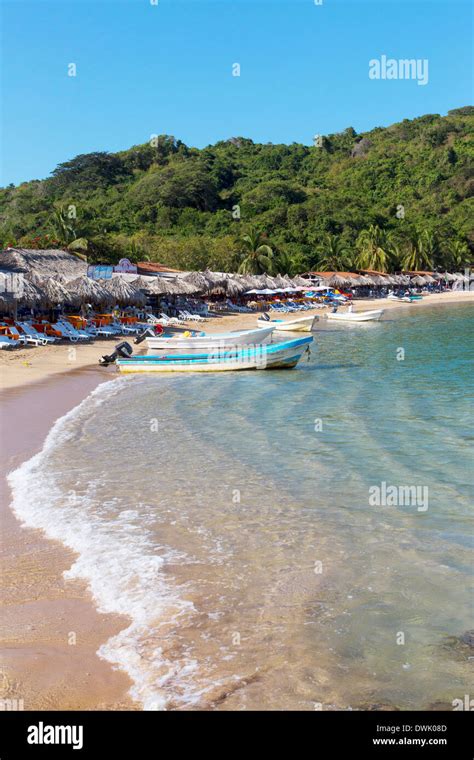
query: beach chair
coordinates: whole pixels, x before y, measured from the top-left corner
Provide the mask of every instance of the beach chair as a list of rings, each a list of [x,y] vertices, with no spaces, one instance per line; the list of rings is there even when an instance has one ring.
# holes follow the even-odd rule
[[[98,327],[92,323],[88,323],[87,327],[85,328],[85,332],[92,338],[107,338],[116,337],[116,333],[114,331],[110,330],[106,327]]]
[[[53,336],[49,336],[43,333],[38,332],[32,325],[27,322],[19,322],[19,321],[14,324],[19,328],[20,337],[23,337],[25,342],[29,344],[38,346],[41,345],[48,345],[56,342],[57,338]]]
[[[61,332],[62,336],[69,338],[72,342],[76,342],[80,340],[90,340],[90,335],[85,331],[76,329],[72,324],[65,320],[59,320],[52,326]]]
[[[5,349],[9,349],[23,345],[26,345],[20,340],[16,339],[4,334],[0,335],[0,350]]]
[[[167,325],[173,325],[182,324],[187,320],[184,320],[180,318],[174,317],[170,317],[164,313],[160,313],[160,316],[158,321],[157,319],[157,323]]]

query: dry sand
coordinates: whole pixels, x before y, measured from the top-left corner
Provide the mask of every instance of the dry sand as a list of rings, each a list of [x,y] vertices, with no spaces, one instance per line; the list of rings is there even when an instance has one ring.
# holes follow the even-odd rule
[[[23,700],[24,710],[39,709],[117,710],[140,708],[126,695],[131,685],[128,677],[97,657],[96,652],[101,644],[128,624],[127,620],[118,616],[98,614],[85,584],[64,580],[63,573],[72,564],[73,554],[59,543],[46,539],[41,531],[22,528],[8,506],[10,497],[5,475],[39,450],[52,424],[82,400],[101,382],[115,377],[115,368],[98,368],[97,361],[102,354],[109,353],[116,341],[98,341],[86,346],[59,345],[0,352],[0,379],[2,410],[0,445],[1,461],[1,500],[0,513],[2,532],[2,589],[0,687],[0,698]],[[373,308],[418,310],[432,304],[474,302],[474,292],[461,292],[431,296],[413,305],[381,300],[355,302],[355,311]],[[214,332],[256,327],[256,314],[219,317],[202,326],[192,322],[188,327]],[[69,644],[71,632],[76,634],[76,644]],[[315,310],[314,314],[322,314],[324,310]]]

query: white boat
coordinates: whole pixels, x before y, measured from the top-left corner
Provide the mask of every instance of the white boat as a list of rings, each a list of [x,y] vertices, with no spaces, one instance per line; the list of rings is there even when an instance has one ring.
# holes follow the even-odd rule
[[[265,320],[260,318],[257,320],[257,324],[263,327],[265,325],[273,325],[276,331],[292,331],[311,332],[313,325],[313,323],[319,319],[318,317],[313,315],[314,316],[307,316],[289,320],[276,319],[272,320]]]
[[[177,334],[170,336],[165,336],[147,337],[146,341],[148,348],[168,351],[177,349],[187,351],[193,350],[206,351],[218,348],[223,349],[242,346],[250,344],[254,345],[266,343],[270,338],[276,326],[267,324],[264,328],[242,331],[197,335],[199,336],[186,337],[182,334]]]
[[[387,297],[388,300],[409,303],[415,302],[421,300],[422,300],[422,296],[411,295],[405,296],[398,296],[392,293],[390,293]]]
[[[383,308],[379,310],[375,310],[356,312],[331,312],[327,314],[327,319],[331,320],[347,322],[354,322],[379,321],[384,312]]]
[[[120,373],[145,373],[187,371],[185,372],[206,372],[248,370],[259,370],[283,368],[293,368],[308,349],[313,340],[312,336],[289,341],[267,344],[245,345],[236,349],[226,350],[219,347],[208,353],[142,355],[128,358],[117,358],[115,362]]]

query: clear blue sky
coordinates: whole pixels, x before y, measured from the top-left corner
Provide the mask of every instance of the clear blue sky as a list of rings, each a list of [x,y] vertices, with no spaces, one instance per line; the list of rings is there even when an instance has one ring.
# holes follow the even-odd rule
[[[324,0],[320,7],[311,0],[215,0],[159,0],[156,7],[147,0],[13,0],[2,0],[3,29],[2,78],[3,89],[1,185],[46,177],[56,165],[81,153],[103,150],[116,151],[147,141],[152,134],[171,133],[189,145],[201,147],[238,134],[260,142],[312,144],[313,135],[339,131],[351,125],[359,132],[428,113],[440,113],[472,102],[471,13],[467,0]],[[429,59],[429,83],[424,87],[413,81],[372,81],[368,75],[368,61],[384,54],[394,58]],[[77,65],[77,77],[67,77],[68,63]],[[241,77],[232,77],[233,63],[241,64]]]

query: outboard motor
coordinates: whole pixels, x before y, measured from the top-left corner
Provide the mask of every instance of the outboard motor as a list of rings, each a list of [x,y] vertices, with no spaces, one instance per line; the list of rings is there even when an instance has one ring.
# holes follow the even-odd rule
[[[138,335],[134,342],[134,344],[139,344],[143,342],[147,337],[154,337],[157,333],[157,331],[152,327],[147,327],[143,332]],[[163,331],[162,327],[160,331]]]
[[[109,355],[105,355],[99,360],[99,364],[103,366],[107,366],[110,364],[114,363],[117,358],[129,358],[133,353],[133,348],[128,342],[124,341],[118,344],[117,344],[113,353]]]

